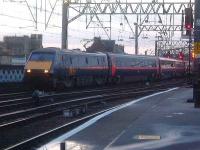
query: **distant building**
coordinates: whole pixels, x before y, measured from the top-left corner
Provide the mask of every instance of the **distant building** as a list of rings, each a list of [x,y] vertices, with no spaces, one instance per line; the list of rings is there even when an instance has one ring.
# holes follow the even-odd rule
[[[31,34],[30,41],[31,41],[30,44],[30,49],[31,51],[36,49],[44,47],[42,45],[42,34]]]
[[[0,64],[20,64],[25,63],[26,59],[26,57],[28,57],[31,51],[35,49],[42,48],[42,34],[31,34],[31,36],[6,36],[4,37],[2,42],[0,42],[0,60],[1,58]]]
[[[103,40],[99,37],[94,37],[94,41],[92,45],[90,47],[86,48],[86,51],[89,52],[105,52],[120,53],[124,53],[124,46],[115,44],[115,40]]]
[[[33,34],[29,37],[30,36],[5,36],[3,41],[5,44],[5,49],[7,49],[11,55],[25,55],[29,54],[32,50],[40,48],[42,48],[42,35],[40,34]]]
[[[2,54],[6,54],[5,43],[0,41],[0,52],[1,56]]]
[[[25,55],[29,53],[30,53],[30,38],[28,36],[24,36],[20,37],[19,35],[19,37],[15,36],[5,36],[3,39],[4,42],[6,47],[6,51],[7,49],[10,55]]]

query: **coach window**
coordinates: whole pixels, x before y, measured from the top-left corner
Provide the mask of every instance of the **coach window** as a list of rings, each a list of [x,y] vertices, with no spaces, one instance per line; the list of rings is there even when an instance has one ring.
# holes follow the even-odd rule
[[[145,60],[145,65],[143,66],[147,67],[151,67],[152,65],[152,61],[150,60]]]
[[[131,66],[135,66],[135,61],[133,60],[132,59]]]
[[[149,61],[148,63],[149,60],[142,59],[141,62],[142,60],[142,67],[147,67],[149,64],[148,65]]]
[[[66,54],[65,59],[66,65],[70,65],[70,59]]]
[[[152,63],[152,67],[156,67],[156,61],[153,61]]]
[[[153,67],[153,60],[148,60],[147,63],[147,67]]]
[[[97,63],[99,66],[99,58],[97,56]]]
[[[121,61],[121,66],[123,67],[127,65],[127,64],[126,60],[127,62],[126,58],[120,58],[122,59],[118,58],[123,61]]]
[[[134,66],[137,67],[138,66],[138,62],[137,59],[134,59]]]
[[[65,56],[65,64],[69,64],[67,65],[71,64],[69,62],[69,58],[66,54]]]
[[[141,63],[140,59],[137,59],[137,66],[140,67],[141,67]]]
[[[126,66],[131,66],[131,59],[129,57],[126,61]]]
[[[86,56],[85,61],[87,65],[88,63],[88,58]]]
[[[142,67],[142,63],[144,63],[140,60],[138,60],[138,67]]]
[[[116,61],[116,65],[119,66],[120,66],[120,60],[118,58]]]
[[[103,56],[103,63],[105,63],[105,58]]]
[[[64,55],[61,55],[61,61],[65,62],[64,61]]]
[[[72,64],[72,58],[70,56],[70,64]]]
[[[105,65],[105,58],[103,56],[102,61],[102,65]]]
[[[78,67],[79,65],[79,60],[78,62],[79,58],[77,55],[74,55],[72,61],[73,67]]]

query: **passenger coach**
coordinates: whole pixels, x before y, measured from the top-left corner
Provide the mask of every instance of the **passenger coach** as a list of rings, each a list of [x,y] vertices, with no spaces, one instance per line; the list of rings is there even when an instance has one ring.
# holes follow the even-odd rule
[[[158,57],[148,56],[135,55],[121,54],[108,54],[109,63],[110,69],[110,74],[112,77],[114,81],[118,82],[122,82],[122,81],[126,82],[133,81],[138,81],[155,80],[158,78],[159,74],[159,62]]]
[[[186,68],[185,63],[185,61],[179,60],[168,58],[164,58],[160,57],[159,59],[160,69],[159,68],[160,72],[160,74],[159,72],[161,79],[165,79],[177,77],[181,77],[185,75]]]

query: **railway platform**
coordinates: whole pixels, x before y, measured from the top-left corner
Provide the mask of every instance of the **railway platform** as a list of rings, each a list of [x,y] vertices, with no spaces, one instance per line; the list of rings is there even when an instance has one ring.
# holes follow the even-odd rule
[[[88,121],[85,125],[75,129],[71,132],[67,133],[61,137],[50,142],[49,144],[45,145],[45,148],[50,150],[61,146],[56,142],[65,142],[66,149],[75,150],[79,149],[84,150],[88,149],[93,150],[141,150],[147,149],[150,150],[199,150],[200,144],[200,109],[194,108],[194,103],[187,103],[187,99],[192,98],[192,88],[176,88],[161,92],[135,100],[109,113],[106,113],[95,121],[93,120]]]

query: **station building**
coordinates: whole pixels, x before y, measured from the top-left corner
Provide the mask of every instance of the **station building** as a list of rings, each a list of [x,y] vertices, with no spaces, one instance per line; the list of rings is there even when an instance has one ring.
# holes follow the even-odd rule
[[[42,48],[42,34],[31,34],[31,36],[6,36],[2,39],[4,40],[0,42],[0,65],[24,65],[25,62],[31,51],[38,48]]]

